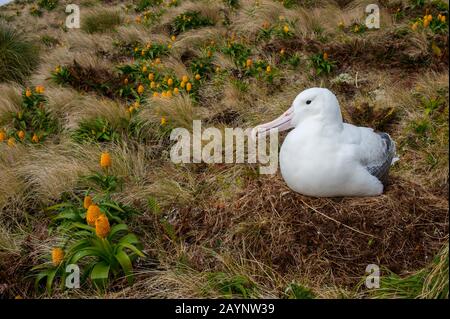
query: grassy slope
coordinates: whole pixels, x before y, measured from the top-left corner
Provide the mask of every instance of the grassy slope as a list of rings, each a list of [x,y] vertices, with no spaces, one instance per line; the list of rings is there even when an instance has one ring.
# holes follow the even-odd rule
[[[181,1],[179,6],[169,8],[156,23],[146,23],[129,1],[89,1],[81,1],[82,20],[106,8],[120,13],[121,18],[105,23],[118,24],[113,30],[89,33],[86,25],[80,30],[66,30],[60,26],[65,17],[62,0],[57,8],[38,17],[28,14],[32,4],[24,2],[10,4],[0,11],[1,15],[42,45],[41,62],[26,83],[30,86],[45,85],[49,108],[62,122],[64,130],[40,147],[0,145],[0,292],[8,296],[37,296],[28,277],[30,267],[39,263],[58,239],[48,233],[49,218],[42,208],[60,202],[61,193],[77,193],[79,176],[96,167],[100,150],[110,150],[114,161],[113,172],[126,178],[123,190],[114,194],[114,198],[139,210],[142,214],[133,218],[130,226],[141,239],[148,258],[137,263],[137,282],[131,287],[117,279],[106,292],[107,297],[217,297],[232,292],[237,296],[258,297],[277,297],[294,296],[292,282],[309,287],[317,297],[368,297],[363,289],[358,289],[367,264],[375,263],[401,276],[411,274],[428,265],[448,239],[448,35],[435,34],[429,30],[411,31],[411,20],[424,16],[425,8],[411,8],[411,1],[384,1],[381,9],[382,27],[378,31],[355,32],[353,23],[363,20],[364,1],[318,1],[315,7],[308,6],[308,0],[286,9],[280,2],[270,0],[240,1],[237,9],[214,1]],[[195,118],[208,120],[211,125],[250,127],[273,118],[283,111],[301,90],[313,86],[329,87],[337,94],[346,121],[385,130],[397,141],[401,161],[394,166],[389,186],[383,196],[371,198],[315,199],[291,193],[279,176],[259,176],[254,165],[173,165],[168,158],[168,138],[159,125],[162,115],[167,119],[169,127],[186,126]],[[169,54],[161,58],[163,66],[172,68],[178,77],[187,74],[193,79],[189,64],[211,41],[225,46],[227,41],[241,42],[253,50],[250,58],[267,60],[276,74],[272,83],[256,77],[240,78],[231,59],[219,51],[213,54],[213,63],[231,74],[212,74],[210,79],[200,82],[197,102],[183,96],[169,99],[148,98],[134,117],[147,124],[140,138],[123,137],[122,142],[80,145],[70,140],[71,131],[87,120],[102,117],[113,123],[120,123],[129,116],[126,111],[133,102],[85,90],[84,79],[105,81],[114,77],[116,64],[130,62],[130,56],[113,45],[116,41],[130,43],[134,40],[144,43],[159,41],[173,44]],[[170,39],[172,21],[178,14],[191,9],[198,10],[216,25],[180,33],[174,41]],[[74,59],[81,64],[79,79],[70,85],[59,86],[49,76],[56,66],[72,65]],[[15,108],[20,89],[11,83],[0,86],[0,119]],[[325,52],[337,64],[330,75],[316,76],[308,57]],[[264,25],[281,26],[297,18],[298,22],[290,25],[291,37],[275,35],[269,40],[256,39]],[[89,297],[97,295],[96,291],[86,288],[75,292],[76,296]],[[282,63],[286,56],[298,56],[298,63]],[[159,210],[146,204],[149,197],[156,198]],[[56,292],[56,296],[73,296],[74,292]]]

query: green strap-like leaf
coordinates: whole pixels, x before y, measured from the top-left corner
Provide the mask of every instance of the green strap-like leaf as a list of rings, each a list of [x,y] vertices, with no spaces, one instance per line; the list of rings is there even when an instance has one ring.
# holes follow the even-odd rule
[[[114,203],[108,203],[106,202],[101,204],[102,206],[106,206],[112,208],[117,211],[122,212],[120,213],[125,213],[125,211],[120,207],[116,204]]]
[[[90,274],[90,278],[95,281],[103,281],[107,280],[109,276],[110,266],[110,265],[102,261],[103,262],[100,262],[96,263],[92,270]]]
[[[67,210],[62,212],[61,212],[57,214],[54,218],[54,220],[67,219],[74,220],[79,219],[79,215],[75,212],[72,210]]]
[[[54,269],[53,269],[48,273],[46,287],[49,294],[51,294],[53,282],[58,268]]]
[[[50,269],[48,269],[46,270],[41,272],[36,275],[35,284],[35,289],[37,290],[39,286],[40,281],[46,277],[47,277],[50,271]]]
[[[88,225],[80,223],[81,222],[74,222],[72,225],[73,228],[79,228],[91,231],[95,230],[94,229],[94,228]]]
[[[131,261],[129,257],[123,250],[119,250],[116,254],[115,256],[117,260],[121,266],[126,276],[129,283],[130,284],[132,284],[133,280],[132,271],[132,265]]]
[[[140,242],[135,234],[128,234],[121,238],[118,244],[137,244]]]
[[[145,257],[145,254],[133,245],[132,244],[124,243],[120,243],[122,244],[118,244],[119,248],[127,248],[134,252],[135,253],[139,256],[141,257]]]
[[[85,257],[92,256],[99,256],[100,254],[99,250],[95,248],[88,248],[77,251],[70,260],[70,263],[75,264],[81,259]]]
[[[115,235],[117,233],[121,231],[126,231],[128,230],[128,226],[125,224],[117,224],[112,227],[110,232],[109,237],[110,238],[112,239]]]
[[[44,211],[50,211],[57,210],[64,207],[71,207],[74,205],[71,203],[62,203],[58,204],[45,208]]]

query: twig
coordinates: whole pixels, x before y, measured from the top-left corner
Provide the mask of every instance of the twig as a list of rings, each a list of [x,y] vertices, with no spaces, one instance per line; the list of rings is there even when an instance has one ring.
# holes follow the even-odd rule
[[[380,238],[374,235],[366,233],[357,229],[347,225],[331,217],[330,217],[323,213],[319,211],[302,200],[301,200],[303,204],[310,208],[311,209],[315,212],[326,218],[335,222],[338,224],[343,226],[347,228],[360,234],[368,236],[374,238],[380,239]]]

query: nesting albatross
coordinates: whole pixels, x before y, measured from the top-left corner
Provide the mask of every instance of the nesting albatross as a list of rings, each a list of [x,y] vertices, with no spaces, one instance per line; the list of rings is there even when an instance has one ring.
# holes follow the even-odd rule
[[[279,157],[281,174],[289,187],[296,192],[311,196],[324,197],[347,196],[374,196],[382,194],[387,178],[390,166],[398,159],[396,155],[395,144],[388,134],[374,132],[372,128],[354,126],[343,122],[341,112],[337,98],[330,90],[322,88],[310,88],[300,93],[294,100],[291,107],[279,117],[271,122],[256,126],[253,131],[255,135],[275,129],[281,131],[294,128],[287,136],[282,144]]]

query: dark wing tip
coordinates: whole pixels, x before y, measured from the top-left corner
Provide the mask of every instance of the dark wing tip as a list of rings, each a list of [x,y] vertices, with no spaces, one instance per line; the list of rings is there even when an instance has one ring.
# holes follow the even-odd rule
[[[394,157],[396,153],[395,144],[389,135],[389,134],[382,132],[377,133],[385,142],[386,147],[385,152],[385,159],[381,165],[367,166],[367,170],[368,170],[370,174],[376,177],[385,185],[387,184],[388,175],[391,164]]]

